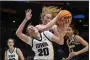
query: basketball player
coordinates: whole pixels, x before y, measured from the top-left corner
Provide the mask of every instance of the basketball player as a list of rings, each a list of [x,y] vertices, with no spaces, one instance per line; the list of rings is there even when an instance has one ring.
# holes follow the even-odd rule
[[[32,15],[31,12],[31,10],[27,11],[26,12],[26,17],[25,18],[19,27],[16,32],[16,35],[23,41],[31,46],[33,51],[35,52],[35,56],[34,59],[41,60],[53,60],[54,58],[54,52],[52,44],[53,43],[49,41],[51,41],[55,42],[61,45],[62,44],[61,40],[62,42],[62,37],[60,38],[57,37],[50,32],[49,31],[45,31],[40,33],[39,32],[36,27],[35,27],[31,25],[27,27],[27,29],[28,35],[27,35],[23,33],[22,32],[24,27],[26,23],[26,22],[30,20]],[[28,11],[30,13],[28,16]]]
[[[88,49],[88,44],[83,38],[76,34],[78,34],[78,33],[76,29],[72,26],[72,25],[68,27],[66,33],[67,39],[67,43],[69,50],[69,55],[67,59],[65,60],[81,60],[80,56],[77,55],[82,55],[80,54],[87,52],[89,48]],[[82,45],[86,47],[78,51],[77,49],[81,47],[77,47],[79,46]],[[79,58],[78,59],[78,57],[79,57]]]
[[[10,38],[11,39],[8,39],[7,43],[9,48],[6,52],[5,50],[5,60],[19,60],[20,57],[20,60],[24,60],[24,57],[20,49],[15,47],[14,46],[14,39]]]

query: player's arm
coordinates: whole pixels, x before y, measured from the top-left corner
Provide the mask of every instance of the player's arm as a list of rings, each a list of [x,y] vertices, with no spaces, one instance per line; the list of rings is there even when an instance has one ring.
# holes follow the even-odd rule
[[[29,37],[22,32],[27,21],[28,20],[24,19],[20,26],[18,28],[16,32],[17,37],[18,37],[23,41],[26,43],[28,43],[29,39]]]
[[[5,53],[4,60],[8,60],[7,57],[6,50]]]
[[[84,48],[79,51],[77,51],[77,54],[81,54],[88,51],[89,49],[88,43],[81,37],[78,35],[76,35],[76,42],[80,43],[82,45],[86,47]]]
[[[20,60],[24,60],[24,57],[22,52],[18,47],[17,49],[17,53],[20,58]]]
[[[58,19],[58,17],[60,13],[58,13],[55,18],[51,20],[48,24],[42,26],[38,25],[36,27],[39,31],[43,31],[47,30],[53,26],[54,24],[55,26],[55,24]]]
[[[23,41],[28,44],[29,39],[31,41],[28,36],[23,33],[22,32],[26,23],[27,23],[27,21],[31,19],[31,10],[28,10],[26,13],[26,17],[25,18],[18,28],[16,32],[16,35]],[[28,15],[29,15],[29,16],[28,17]]]
[[[62,38],[59,38],[50,32],[48,31],[43,32],[45,33],[45,34],[49,39],[50,40],[57,43],[57,44],[62,45],[64,44],[64,40],[62,36],[60,37]]]
[[[63,45],[64,43],[64,39],[61,35],[59,39],[57,36],[53,35],[52,35],[51,39],[52,41],[58,43],[56,44]]]

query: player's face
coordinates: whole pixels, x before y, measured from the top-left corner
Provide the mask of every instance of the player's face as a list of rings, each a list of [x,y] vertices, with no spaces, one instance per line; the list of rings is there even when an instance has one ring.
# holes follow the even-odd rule
[[[68,27],[66,31],[66,36],[71,36],[74,32],[71,27]]]
[[[48,24],[46,23],[50,22],[51,18],[52,20],[52,15],[50,14],[45,14],[45,15],[42,21],[43,23],[44,24]]]
[[[30,36],[33,36],[37,34],[38,32],[38,31],[34,26],[30,25],[27,29],[28,32]]]
[[[14,41],[11,39],[8,40],[8,45],[9,47],[13,47],[14,45]]]

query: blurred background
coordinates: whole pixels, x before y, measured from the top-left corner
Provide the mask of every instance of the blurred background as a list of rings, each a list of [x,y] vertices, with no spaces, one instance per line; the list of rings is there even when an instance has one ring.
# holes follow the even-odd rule
[[[40,22],[40,14],[42,10],[42,7],[45,6],[55,6],[62,7],[62,9],[66,9],[70,11],[71,12],[73,16],[73,20],[72,23],[76,28],[79,32],[79,35],[83,37],[88,43],[89,41],[89,1],[72,1],[74,2],[68,1],[65,2],[61,1],[62,2],[58,1],[57,2],[55,1],[47,1],[49,2],[45,1],[46,2],[42,1],[44,2],[37,1],[39,2],[31,1],[27,1],[29,2],[24,1],[20,1],[14,2],[16,1],[12,2],[8,1],[7,2],[3,1],[5,2],[0,2],[1,6],[0,7],[0,31],[1,29],[0,34],[1,32],[0,37],[1,37],[0,42],[0,54],[1,54],[0,58],[1,56],[0,60],[3,60],[4,57],[4,53],[7,48],[7,43],[6,43],[8,38],[14,38],[15,40],[15,46],[21,49],[26,59],[30,59],[32,60],[32,59],[34,55],[33,53],[35,53],[30,49],[32,48],[23,42],[17,37],[16,36],[15,34],[16,30],[25,17],[25,10],[29,8],[32,9],[32,16],[33,14],[31,21],[32,19],[32,24],[35,25],[39,24]],[[64,44],[63,48],[62,46],[63,52],[64,53],[60,53],[60,50],[58,50],[62,47],[58,45],[54,43],[53,42],[54,46],[57,46],[53,49],[55,49],[55,60],[58,60],[60,56],[65,56],[65,58],[68,54],[68,50],[66,44]],[[64,54],[62,55],[59,54]],[[87,55],[88,57],[88,54]]]

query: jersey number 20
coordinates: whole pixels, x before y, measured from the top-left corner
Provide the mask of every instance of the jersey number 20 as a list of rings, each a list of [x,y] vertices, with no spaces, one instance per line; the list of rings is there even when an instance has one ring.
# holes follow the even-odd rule
[[[42,49],[38,49],[39,54],[37,55],[42,56],[48,56],[49,55],[49,51],[48,48],[44,48]]]

